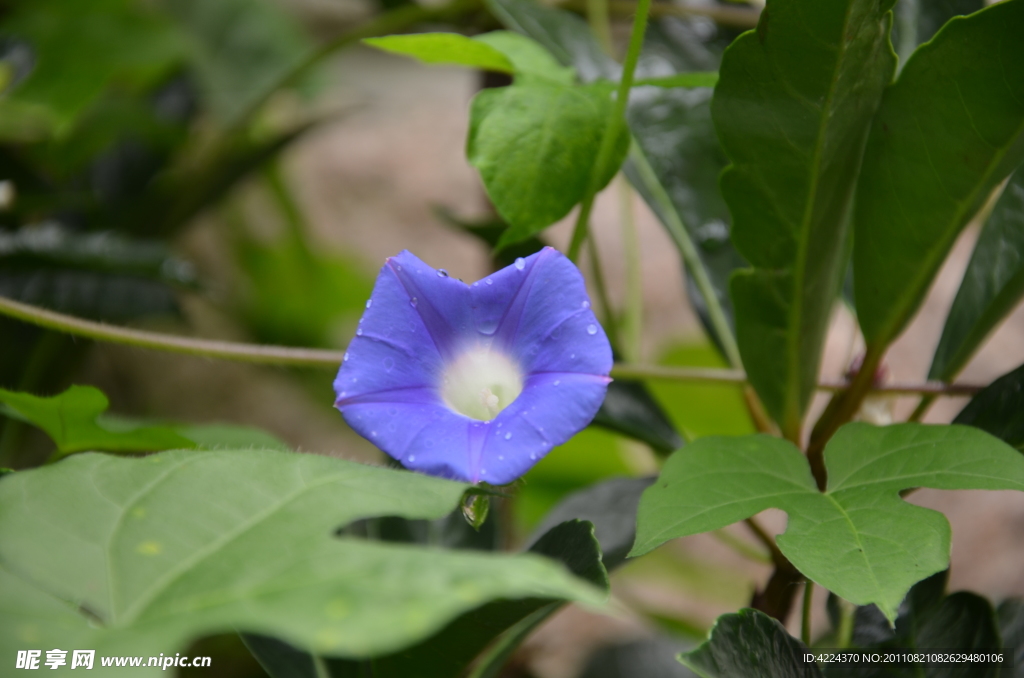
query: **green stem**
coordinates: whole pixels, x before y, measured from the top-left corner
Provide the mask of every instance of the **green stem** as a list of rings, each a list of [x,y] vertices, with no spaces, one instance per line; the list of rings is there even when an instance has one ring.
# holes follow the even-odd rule
[[[845,599],[839,598],[840,616],[840,621],[837,636],[837,647],[840,649],[848,648],[851,644],[857,607]]]
[[[636,169],[644,186],[652,196],[658,207],[658,211],[684,262],[706,304],[711,324],[719,338],[729,364],[736,369],[741,368],[742,362],[733,332],[696,247],[675,207],[643,152],[634,141],[630,153],[630,158]]]
[[[810,647],[811,641],[811,626],[810,626],[814,584],[813,580],[807,579],[805,583],[803,598],[801,625],[801,639],[805,646]]]
[[[921,420],[935,400],[936,396],[932,394],[924,394],[915,409],[907,420],[909,422],[918,422]]]
[[[595,164],[592,169],[588,188],[581,205],[567,257],[574,262],[578,259],[580,249],[587,235],[590,214],[602,179],[607,173],[607,167],[612,157],[620,130],[625,124],[625,112],[643,42],[651,0],[639,0],[616,97],[601,142]]]
[[[608,56],[613,56],[613,48],[609,12],[609,4],[608,0],[586,0],[586,10],[588,22],[591,28],[602,48]]]
[[[0,314],[15,318],[34,325],[100,341],[188,355],[270,365],[301,367],[338,368],[345,352],[328,350],[207,340],[127,328],[82,319],[19,302],[0,296]],[[747,378],[741,370],[692,367],[678,367],[625,363],[617,363],[612,367],[611,376],[624,379],[650,379],[744,384]],[[927,394],[945,396],[970,395],[982,390],[983,386],[970,384],[947,384],[939,382],[882,386],[868,385],[868,391],[901,395]],[[855,388],[856,384],[823,382],[817,386],[820,390],[844,393]]]
[[[643,314],[642,263],[638,237],[633,212],[632,188],[624,179],[620,184],[620,203],[622,207],[622,219],[626,280],[626,303],[623,321],[623,348],[625,358],[633,363],[640,359],[643,330]]]
[[[618,322],[608,292],[600,256],[595,238],[588,238],[588,250],[592,274],[592,280],[606,331],[613,349],[617,349],[620,345],[618,329]]]

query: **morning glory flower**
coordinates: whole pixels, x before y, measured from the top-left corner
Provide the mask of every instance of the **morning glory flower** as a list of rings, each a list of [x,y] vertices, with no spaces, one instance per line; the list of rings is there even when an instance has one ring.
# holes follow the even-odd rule
[[[406,250],[388,259],[378,275],[374,290],[334,383],[337,407],[353,429],[411,470],[452,479],[501,485],[519,478],[555,446],[564,443],[592,420],[604,399],[613,358],[607,337],[593,314],[580,271],[565,257],[550,247],[470,285],[430,267]]]

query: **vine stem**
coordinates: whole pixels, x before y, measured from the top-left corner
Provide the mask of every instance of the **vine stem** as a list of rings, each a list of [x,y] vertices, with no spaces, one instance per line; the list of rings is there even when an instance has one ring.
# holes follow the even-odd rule
[[[813,599],[814,581],[807,579],[804,586],[801,625],[801,639],[805,646],[810,647],[811,643],[811,615]]]
[[[257,344],[201,339],[122,327],[88,320],[48,310],[0,296],[0,314],[34,325],[90,339],[147,349],[204,357],[278,366],[337,368],[345,357],[343,351]],[[610,374],[616,378],[744,384],[747,377],[742,370],[692,367],[676,367],[630,363],[615,363]],[[915,384],[898,384],[883,386],[868,386],[871,392],[899,395],[915,395],[924,394],[940,396],[973,395],[984,387],[971,384],[947,384],[939,381]],[[817,386],[822,391],[844,392],[852,386],[845,382],[822,382]]]
[[[576,262],[582,245],[587,235],[589,220],[595,198],[612,156],[619,133],[625,123],[625,113],[645,33],[651,0],[638,0],[631,35],[616,96],[609,119],[603,134],[595,163],[592,169],[586,194],[581,204],[567,256],[571,261]]]

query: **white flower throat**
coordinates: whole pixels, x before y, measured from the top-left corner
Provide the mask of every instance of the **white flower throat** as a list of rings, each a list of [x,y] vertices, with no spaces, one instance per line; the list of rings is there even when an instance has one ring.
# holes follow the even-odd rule
[[[441,395],[446,405],[454,411],[476,420],[489,421],[518,397],[523,387],[523,380],[520,370],[513,360],[501,352],[485,346],[475,346],[465,351],[446,366],[442,376]]]

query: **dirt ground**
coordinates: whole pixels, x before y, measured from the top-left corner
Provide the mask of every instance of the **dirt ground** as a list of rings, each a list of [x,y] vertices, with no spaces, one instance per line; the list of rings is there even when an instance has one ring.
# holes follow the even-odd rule
[[[475,73],[425,65],[357,48],[341,56],[330,68],[327,104],[353,106],[352,112],[303,141],[287,158],[288,175],[314,228],[313,236],[322,246],[356,254],[376,266],[387,256],[408,248],[429,263],[468,281],[486,273],[486,252],[481,246],[438,222],[432,210],[439,205],[467,217],[483,213],[484,201],[478,178],[463,156],[469,100],[478,87]],[[141,372],[149,376],[132,382],[130,398],[139,407],[182,418],[257,422],[304,449],[364,459],[375,459],[375,451],[348,431],[330,408],[330,382],[325,377],[322,402],[277,371],[102,347],[90,368],[97,382],[123,380],[125,374]],[[648,568],[628,567],[615,578],[615,613],[605,616],[573,609],[563,612],[530,641],[527,652],[533,669],[544,678],[573,677],[594,645],[653,633],[628,607],[670,611],[706,623],[744,603],[753,585],[766,579],[768,568],[749,564],[709,535],[698,535],[666,546],[694,573],[689,589],[670,585],[672,578]],[[953,526],[952,589],[970,587],[995,599],[1024,592],[1024,494],[1008,492],[942,492],[926,490],[914,494],[912,502],[944,512]],[[699,327],[684,297],[679,257],[669,239],[638,197],[632,201],[643,260],[644,326],[642,357],[653,360],[667,344],[699,335]],[[922,380],[971,248],[974,232],[968,232],[960,241],[916,320],[888,354],[887,365],[895,382]],[[961,376],[964,382],[984,383],[1024,362],[1024,309],[1020,308],[993,336]],[[593,223],[614,300],[621,299],[624,282],[621,227],[622,192],[612,186],[598,199]],[[839,378],[858,349],[852,318],[844,311],[836,313],[822,371],[823,377]],[[197,333],[241,339],[217,314],[200,304],[189,309]],[[963,405],[964,399],[944,399],[929,412],[928,421],[949,421]],[[192,247],[216,246],[202,223],[189,237]],[[554,245],[565,246],[571,225],[566,221],[547,233]],[[773,512],[764,519],[779,532],[784,529],[785,514]],[[897,417],[908,414],[915,401],[903,398],[894,403]],[[738,585],[714,575],[738,572]],[[820,608],[814,621],[821,628],[825,618]],[[735,535],[748,539],[743,529],[734,526]]]

